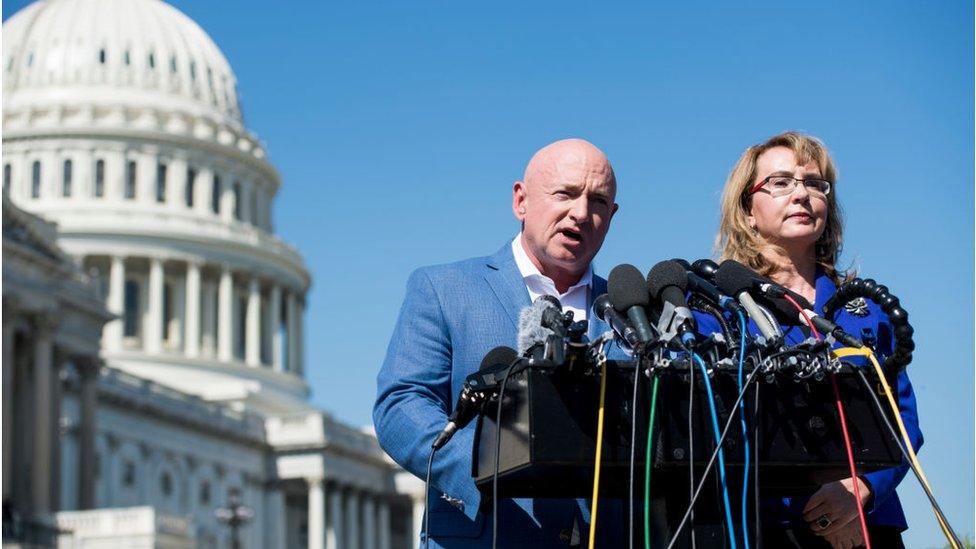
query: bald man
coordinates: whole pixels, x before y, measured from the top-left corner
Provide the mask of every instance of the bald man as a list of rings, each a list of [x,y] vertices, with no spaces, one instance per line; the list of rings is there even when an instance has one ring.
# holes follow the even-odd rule
[[[377,436],[382,447],[399,464],[423,480],[432,442],[445,426],[466,376],[476,371],[487,352],[497,346],[515,347],[519,312],[541,294],[555,295],[578,319],[588,319],[591,338],[609,329],[589,311],[594,297],[606,291],[606,281],[593,274],[590,264],[602,245],[615,211],[616,180],[610,163],[600,149],[581,139],[567,139],[550,144],[533,155],[521,180],[513,183],[512,209],[522,231],[493,255],[417,270],[409,277],[405,299],[377,381],[378,389],[373,415]],[[458,432],[434,457],[429,503],[431,547],[490,547],[492,542],[491,505],[485,505],[471,477],[474,422]],[[498,547],[530,547],[534,549],[575,546],[587,541],[589,506],[583,500],[501,499],[498,507]],[[607,520],[607,531],[613,535],[619,534],[620,527]]]

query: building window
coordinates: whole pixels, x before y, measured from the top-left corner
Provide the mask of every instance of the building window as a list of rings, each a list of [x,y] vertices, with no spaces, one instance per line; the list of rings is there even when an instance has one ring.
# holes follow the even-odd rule
[[[172,73],[177,73],[177,59],[175,55],[174,55],[170,57],[170,68]]]
[[[124,198],[129,199],[135,199],[136,195],[137,181],[137,163],[133,160],[129,160],[126,165],[126,177],[124,194]]]
[[[241,186],[240,183],[235,181],[233,188],[234,200],[234,218],[237,220],[241,220],[242,206]]]
[[[154,69],[155,67],[155,60],[154,53],[150,52],[148,55],[148,65],[150,69]]]
[[[11,184],[12,174],[12,168],[11,164],[5,163],[3,168],[3,191],[5,194],[9,194]]]
[[[211,487],[209,481],[203,481],[200,487],[199,500],[201,505],[209,505],[211,500]]]
[[[219,214],[220,210],[221,181],[219,175],[213,175],[213,183],[211,197],[211,209],[214,214]]]
[[[125,50],[123,55],[123,59],[124,63],[126,66],[130,65],[130,55],[129,50]]]
[[[135,464],[131,461],[126,460],[123,465],[122,478],[123,486],[129,487],[133,487],[135,484],[136,471],[135,470]]]
[[[167,165],[163,163],[157,163],[156,180],[156,201],[163,204],[166,200],[166,181]]]
[[[236,355],[239,359],[243,359],[245,355],[246,337],[247,298],[243,296],[238,298],[238,304],[237,327],[236,325],[237,334],[235,350]]]
[[[252,189],[249,194],[250,196],[250,219],[251,223],[257,225],[257,189]]]
[[[164,497],[169,497],[172,495],[173,487],[172,477],[168,472],[164,472],[161,476],[160,481],[160,488],[162,493]]]
[[[104,195],[105,167],[105,160],[100,159],[95,162],[95,172],[93,193],[96,198],[102,198]]]
[[[196,170],[191,167],[187,171],[187,178],[185,190],[185,203],[187,207],[192,208],[194,204],[194,193],[196,174],[197,176]]]
[[[124,290],[124,337],[134,337],[138,335],[140,318],[139,311],[140,290],[138,282],[134,280],[126,280]]]
[[[163,287],[163,340],[169,341],[170,337],[170,326],[173,320],[173,297],[172,284],[166,283]]]
[[[190,72],[191,80],[195,82],[196,80],[196,66],[195,61],[191,61],[189,67],[190,68]]]
[[[70,198],[72,194],[72,160],[68,159],[63,162],[63,180],[62,193],[64,198]]]
[[[106,62],[106,50],[102,47],[99,51],[98,55],[99,63],[104,65]]]
[[[35,199],[40,198],[41,194],[41,166],[40,162],[35,160],[32,165],[31,184],[31,197]]]

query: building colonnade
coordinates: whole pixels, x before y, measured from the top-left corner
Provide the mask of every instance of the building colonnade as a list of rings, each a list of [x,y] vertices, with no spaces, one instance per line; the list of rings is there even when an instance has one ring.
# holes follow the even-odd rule
[[[303,371],[303,321],[304,299],[301,289],[284,285],[277,280],[223,263],[214,263],[196,258],[165,260],[161,258],[115,255],[105,256],[91,255],[82,259],[86,266],[99,272],[103,280],[107,308],[119,318],[106,324],[103,336],[103,347],[107,352],[141,351],[147,354],[181,355],[187,358],[246,363],[248,367],[260,367],[301,375]]]
[[[373,493],[318,477],[305,479],[308,492],[307,517],[308,549],[391,549],[390,503],[387,495]]]
[[[15,506],[10,511],[24,516],[45,517],[59,510],[61,489],[60,466],[60,432],[62,373],[71,365],[80,378],[80,441],[78,469],[78,507],[84,510],[95,506],[96,456],[94,441],[97,401],[96,389],[101,361],[94,353],[80,352],[58,342],[59,317],[51,312],[33,313],[19,308],[14,301],[5,299],[4,304],[2,375],[3,379],[3,500]]]

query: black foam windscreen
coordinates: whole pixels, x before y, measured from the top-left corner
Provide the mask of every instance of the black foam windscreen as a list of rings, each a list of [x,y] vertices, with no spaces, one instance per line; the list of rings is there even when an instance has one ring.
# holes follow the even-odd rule
[[[624,313],[633,306],[649,306],[649,298],[645,279],[641,272],[634,266],[629,264],[621,264],[612,269],[608,277],[608,292],[611,302],[616,310]]]
[[[649,272],[647,276],[647,287],[651,298],[658,301],[662,301],[662,293],[666,288],[675,287],[683,293],[687,290],[688,281],[687,272],[684,266],[674,260],[658,262]]]
[[[490,368],[497,365],[510,365],[518,358],[518,354],[515,349],[507,346],[499,346],[492,349],[486,354],[481,362],[479,369],[482,370]]]
[[[736,296],[740,293],[752,289],[754,284],[758,277],[756,273],[747,267],[736,261],[730,259],[723,262],[719,267],[715,274],[714,281],[719,290],[725,294],[731,296]]]

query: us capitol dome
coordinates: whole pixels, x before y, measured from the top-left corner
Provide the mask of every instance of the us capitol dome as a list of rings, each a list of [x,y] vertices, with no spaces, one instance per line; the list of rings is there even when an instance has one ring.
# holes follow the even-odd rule
[[[282,182],[259,141],[243,124],[234,75],[222,52],[197,24],[164,2],[121,0],[57,0],[32,4],[4,24],[3,132],[4,184],[15,204],[58,224],[61,248],[103,279],[108,310],[123,317],[106,325],[103,344],[106,357],[113,365],[208,399],[230,400],[268,411],[288,409],[309,393],[302,376],[302,313],[310,278],[299,253],[272,234],[271,203]]]
[[[227,534],[213,517],[213,508],[233,489],[257,513],[246,529],[246,547],[387,547],[412,537],[411,510],[396,493],[398,471],[385,457],[371,434],[345,425],[309,404],[305,379],[303,317],[311,278],[299,252],[275,235],[271,204],[283,181],[257,137],[245,126],[234,72],[219,48],[200,26],[172,6],[157,0],[45,0],[27,6],[3,23],[4,356],[14,363],[4,370],[4,393],[14,396],[10,411],[38,409],[50,397],[54,413],[13,425],[14,434],[4,436],[4,452],[26,440],[28,449],[13,456],[10,466],[32,468],[22,481],[10,477],[4,460],[4,496],[20,513],[79,533],[92,526],[79,513],[145,505],[156,535],[186,536],[192,546],[222,545]],[[11,260],[60,262],[49,296],[57,296],[54,312],[25,288],[37,283],[27,266],[19,279]],[[83,326],[105,324],[94,336],[92,352],[85,351]],[[46,480],[36,460],[50,459],[60,473]],[[89,321],[70,321],[84,301]],[[30,235],[8,245],[8,235]]]

